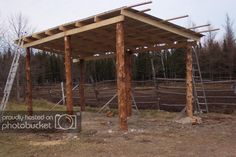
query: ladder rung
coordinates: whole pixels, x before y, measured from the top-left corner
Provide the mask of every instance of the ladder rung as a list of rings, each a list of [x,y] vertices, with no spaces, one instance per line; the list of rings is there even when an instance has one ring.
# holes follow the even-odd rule
[[[204,98],[205,99],[207,97],[202,96],[198,96],[198,98],[203,99]]]
[[[204,92],[203,88],[202,90],[197,89],[196,91],[199,92]]]
[[[200,105],[206,105],[206,103],[199,103],[201,102],[197,103]]]

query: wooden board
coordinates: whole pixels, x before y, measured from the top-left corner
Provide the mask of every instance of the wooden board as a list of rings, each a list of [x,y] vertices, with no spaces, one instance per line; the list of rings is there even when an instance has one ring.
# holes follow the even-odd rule
[[[151,49],[157,44],[161,44],[166,43],[167,45],[179,41],[186,41],[189,39],[193,40],[198,41],[203,35],[182,27],[169,22],[138,11],[127,7],[123,7],[118,9],[107,12],[100,14],[84,19],[75,21],[52,28],[23,38],[25,42],[23,47],[31,47],[54,53],[63,54],[64,50],[64,42],[63,40],[64,36],[71,36],[72,57],[77,58],[79,57],[84,59],[88,58],[95,57],[94,54],[103,54],[107,52],[115,52],[116,50],[115,45],[116,23],[123,22],[124,24],[124,29],[125,45],[126,49],[134,50],[138,47],[147,47]],[[162,48],[168,49],[168,46]]]

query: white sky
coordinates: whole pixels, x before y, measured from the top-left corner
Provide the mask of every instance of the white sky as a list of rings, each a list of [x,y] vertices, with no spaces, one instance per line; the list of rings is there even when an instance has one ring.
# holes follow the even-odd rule
[[[144,0],[0,0],[0,18],[5,19],[11,15],[20,12],[29,19],[32,26],[36,27],[37,31],[43,30],[58,25],[68,22],[87,17],[92,15],[127,5],[130,5],[146,1]],[[190,18],[175,21],[175,23],[188,27],[192,21],[198,25],[206,24],[209,20],[216,28],[221,28],[220,35],[222,35],[225,18],[227,12],[234,22],[236,18],[236,1],[234,0],[169,0],[153,0],[153,3],[140,8],[141,9],[149,8],[153,9],[149,13],[160,18],[166,19],[178,16],[186,15],[190,15]]]

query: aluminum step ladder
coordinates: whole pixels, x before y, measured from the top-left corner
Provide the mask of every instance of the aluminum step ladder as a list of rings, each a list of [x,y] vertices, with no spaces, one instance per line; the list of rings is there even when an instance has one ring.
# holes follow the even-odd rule
[[[199,63],[198,54],[195,48],[193,46],[192,50],[193,48],[193,88],[195,104],[195,111],[198,113],[207,113],[209,112],[205,89],[204,86],[201,72]]]
[[[4,90],[4,94],[0,105],[0,113],[2,113],[5,109],[8,102],[9,97],[11,92],[14,81],[17,71],[19,65],[19,61],[21,53],[24,50],[20,47],[23,45],[23,41],[21,38],[15,48],[16,49],[10,69],[5,86]]]

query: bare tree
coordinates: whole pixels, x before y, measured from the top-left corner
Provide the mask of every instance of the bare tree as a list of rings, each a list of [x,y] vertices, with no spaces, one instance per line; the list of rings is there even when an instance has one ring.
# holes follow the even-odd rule
[[[0,49],[4,48],[3,47],[4,31],[4,29],[3,25],[4,25],[2,20],[1,19],[1,14],[0,17]]]
[[[225,30],[224,39],[224,44],[223,49],[224,53],[226,53],[228,60],[228,64],[230,77],[232,77],[234,67],[236,66],[235,63],[236,55],[235,48],[236,50],[235,36],[233,28],[233,23],[230,18],[228,14],[226,16],[225,27],[224,25]]]
[[[16,39],[22,38],[21,37],[26,35],[32,33],[33,31],[32,27],[30,26],[28,18],[24,17],[22,13],[20,13],[10,16],[8,21],[9,25],[9,37],[10,41],[14,41]],[[16,76],[16,97],[18,101],[20,98],[20,70],[22,69],[18,69]],[[14,44],[13,42],[12,44]]]

